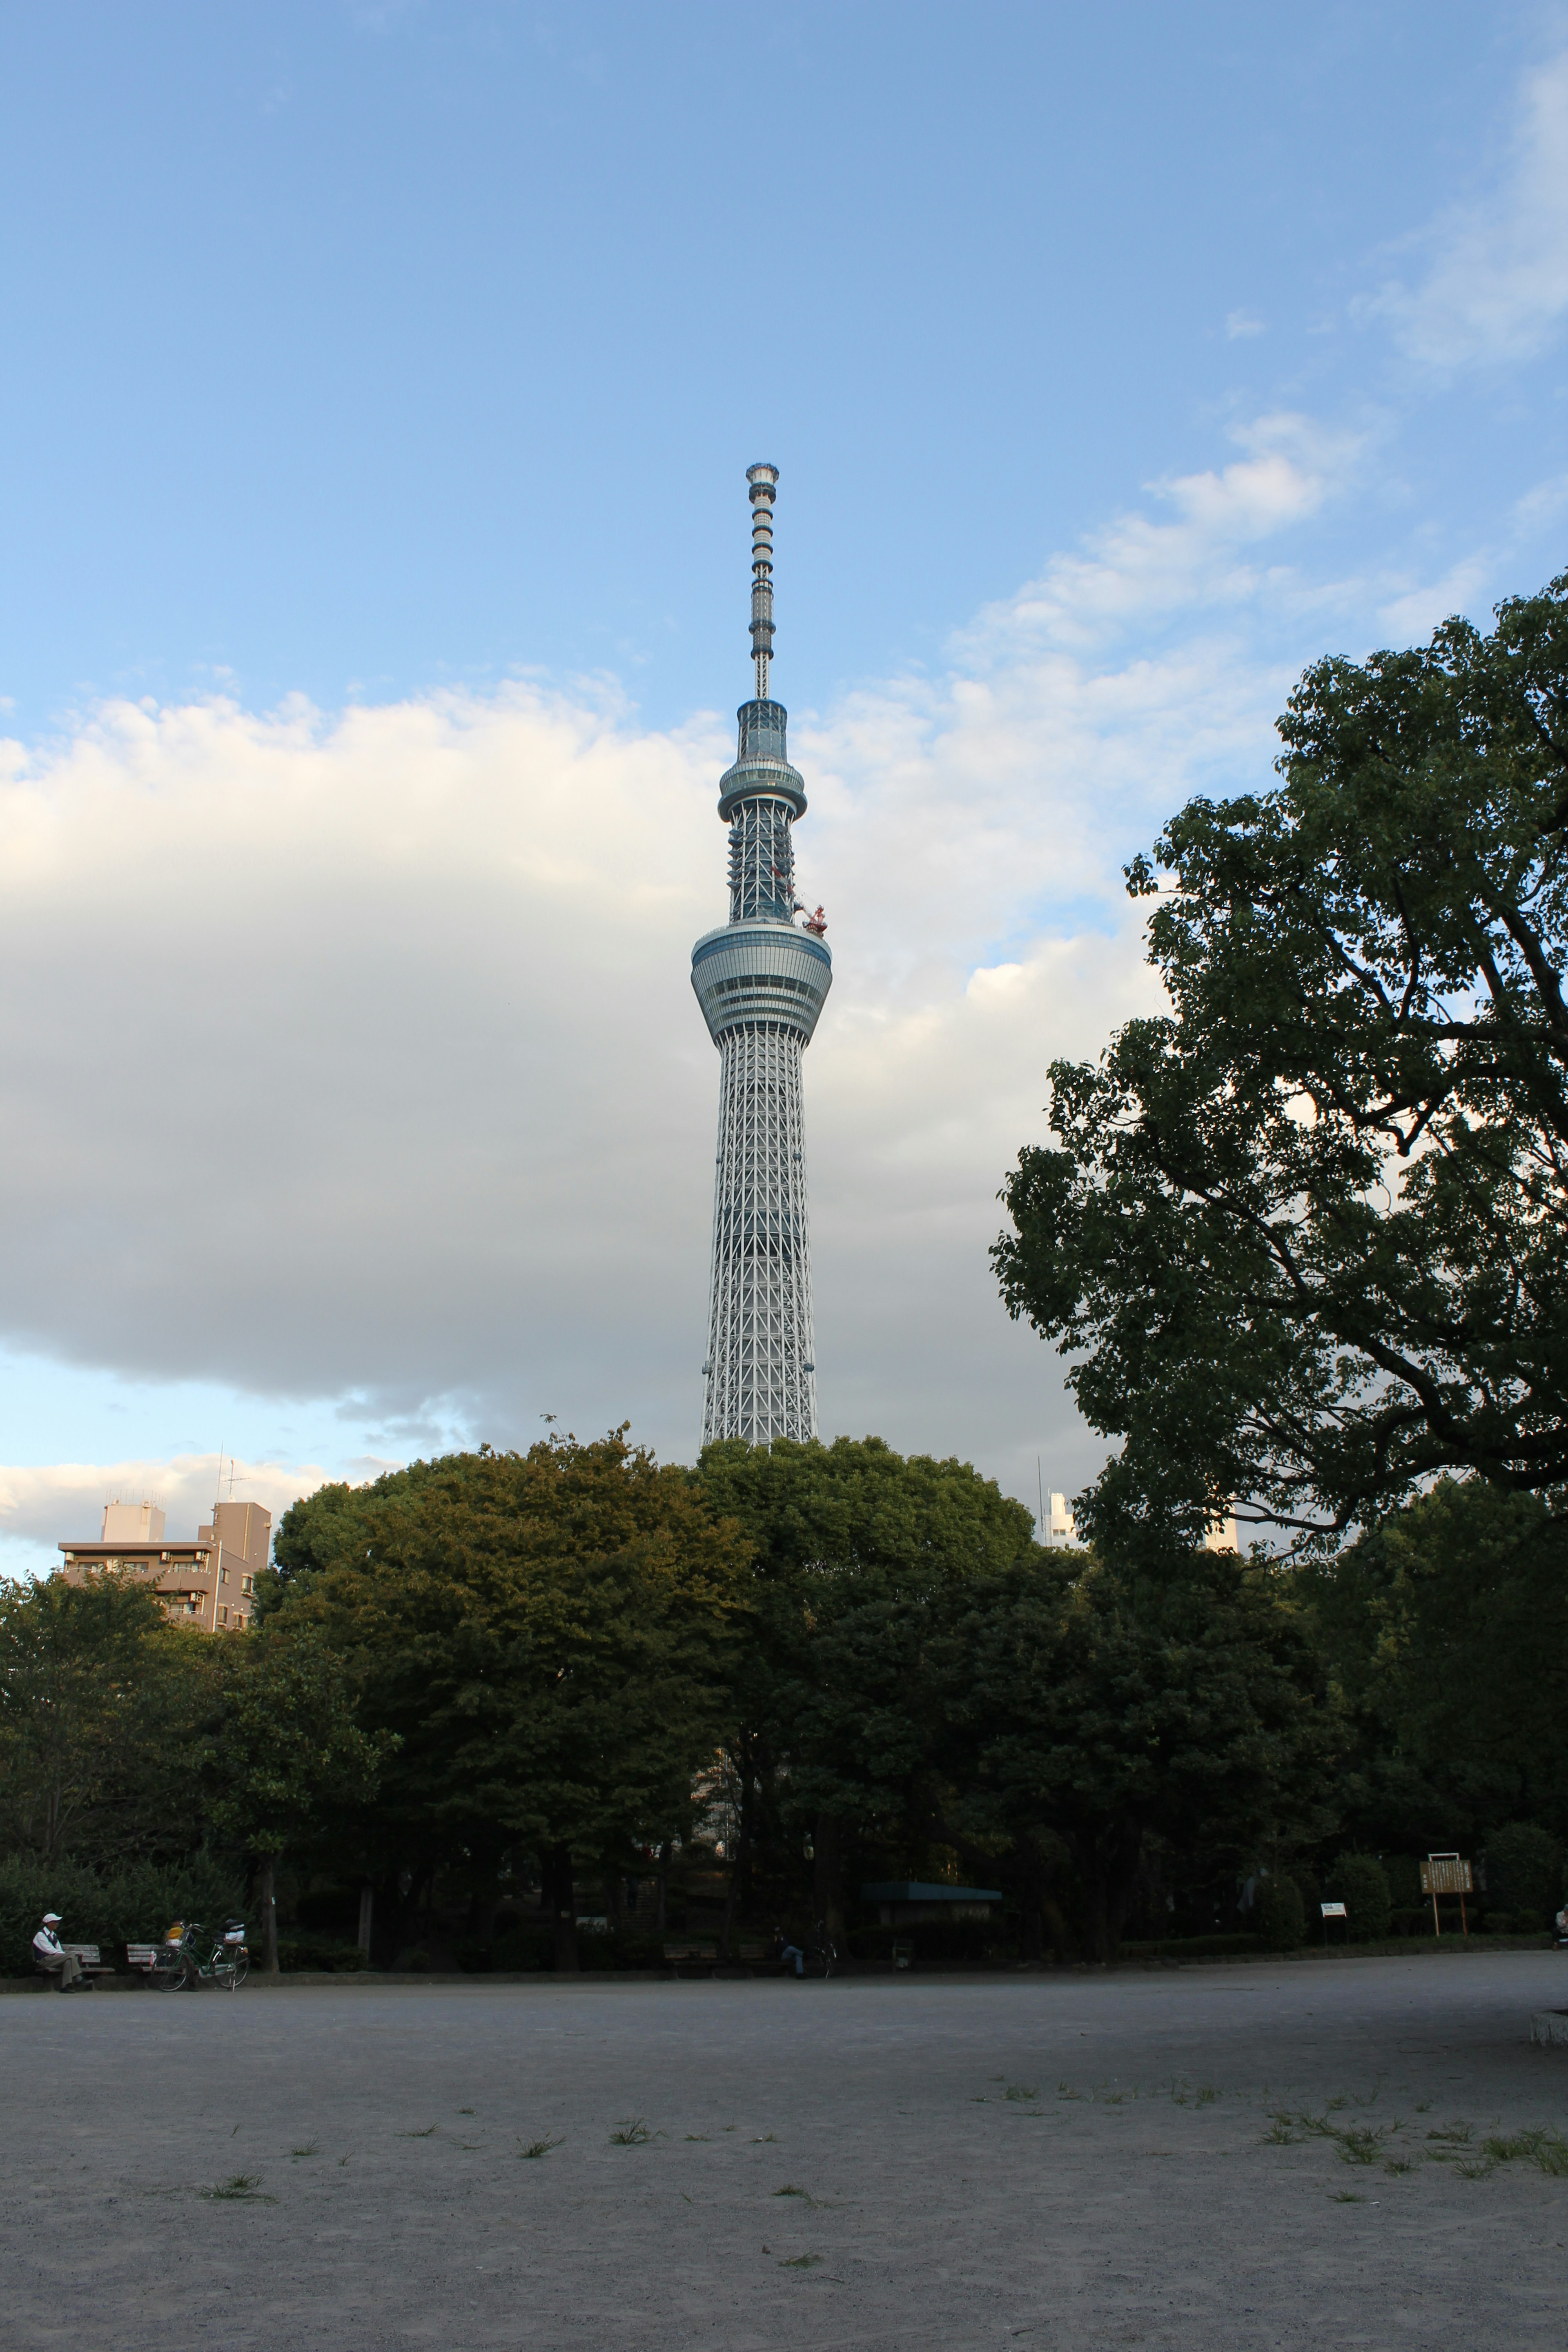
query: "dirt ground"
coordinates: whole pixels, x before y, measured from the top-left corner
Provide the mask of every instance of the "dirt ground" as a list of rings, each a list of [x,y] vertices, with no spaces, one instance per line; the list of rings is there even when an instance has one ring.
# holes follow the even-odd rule
[[[1530,2046],[1529,2012],[1568,2004],[1568,1958],[1542,1950],[959,1981],[915,1978],[820,1983],[247,1986],[241,1992],[29,1994],[0,2000],[0,2334],[8,2347],[372,2352],[417,2347],[793,2352],[949,2347],[1383,2346],[1561,2348],[1568,2337],[1568,2185],[1542,2135],[1568,2126],[1568,2052]]]

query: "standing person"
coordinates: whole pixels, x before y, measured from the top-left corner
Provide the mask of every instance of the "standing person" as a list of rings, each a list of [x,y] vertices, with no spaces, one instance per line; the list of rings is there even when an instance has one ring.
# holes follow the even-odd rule
[[[59,1973],[59,1990],[63,1992],[87,1983],[79,1960],[74,1954],[63,1949],[56,1932],[61,1923],[60,1915],[50,1913],[44,1915],[41,1926],[32,1940],[37,1964],[47,1971]]]

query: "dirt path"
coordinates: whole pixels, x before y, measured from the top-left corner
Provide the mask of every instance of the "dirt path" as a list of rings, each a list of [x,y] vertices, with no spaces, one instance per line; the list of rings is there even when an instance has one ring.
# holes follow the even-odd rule
[[[795,2352],[947,2347],[1378,2346],[1560,2348],[1568,2331],[1568,2188],[1552,2135],[1568,2130],[1568,2054],[1529,2046],[1529,2011],[1568,2003],[1568,1955],[1505,1953],[1446,1960],[1363,1960],[1062,1980],[249,1989],[237,1995],[36,1997],[0,2002],[0,2307],[7,2346],[172,2352],[419,2347]]]

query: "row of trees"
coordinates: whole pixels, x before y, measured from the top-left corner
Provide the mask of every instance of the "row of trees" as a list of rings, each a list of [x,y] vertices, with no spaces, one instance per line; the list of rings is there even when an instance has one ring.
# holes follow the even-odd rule
[[[579,1882],[615,1886],[709,1834],[718,1756],[730,1928],[822,1917],[842,1933],[863,1878],[950,1876],[1003,1887],[1018,1951],[1110,1957],[1122,1936],[1240,1927],[1237,1890],[1258,1874],[1317,1876],[1342,1847],[1409,1855],[1531,1822],[1549,1845],[1568,1829],[1568,1737],[1557,1690],[1537,1672],[1544,1623],[1564,1657],[1563,1531],[1540,1501],[1474,1482],[1444,1485],[1332,1561],[1268,1562],[1200,1550],[1147,1564],[1040,1549],[1028,1514],[962,1463],[901,1458],[879,1442],[709,1449],[696,1473],[659,1465],[619,1433],[589,1445],[555,1438],[524,1454],[460,1454],[355,1488],[328,1486],[285,1516],[257,1633],[216,1641],[167,1622],[143,1589],[110,1578],[15,1590],[0,1606],[0,1749],[6,1844],[47,1865],[175,1864],[200,1849],[249,1873],[266,1928],[273,1879],[372,1888],[383,1956],[427,1938],[437,1911],[481,1941],[523,1885],[541,1886],[561,1968],[575,1966]]]
[[[1005,1887],[1019,1948],[1109,1954],[1127,1929],[1234,1924],[1237,1885],[1317,1885],[1327,1857],[1491,1843],[1514,1880],[1549,1896],[1568,1823],[1568,579],[1501,608],[1492,635],[1451,622],[1423,650],[1317,666],[1290,699],[1275,789],[1184,809],[1130,871],[1170,1011],[1121,1030],[1098,1064],[1052,1068],[1052,1145],[1021,1154],[994,1261],[1006,1304],[1068,1353],[1080,1407],[1118,1448],[1077,1509],[1089,1553],[1042,1552],[1026,1513],[962,1463],[901,1459],[878,1443],[710,1448],[695,1472],[659,1465],[619,1434],[419,1464],[364,1488],[328,1487],[285,1515],[253,1637],[204,1643],[163,1623],[146,1595],[110,1583],[14,1593],[0,1608],[0,1812],[12,1853],[90,1866],[216,1853],[252,1871],[267,1918],[272,1871],[369,1886],[384,1952],[454,1899],[481,1942],[497,1905],[532,1874],[572,1966],[580,1876],[613,1890],[701,1833],[715,1786],[725,1792],[727,1926],[794,1915],[842,1925],[859,1877],[959,1875]],[[1207,1553],[1205,1528],[1228,1509],[1275,1543],[1273,1559]]]

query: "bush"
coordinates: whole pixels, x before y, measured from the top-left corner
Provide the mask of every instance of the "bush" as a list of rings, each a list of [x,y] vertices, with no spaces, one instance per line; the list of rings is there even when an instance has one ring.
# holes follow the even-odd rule
[[[16,1977],[32,1974],[32,1937],[46,1909],[62,1914],[61,1941],[97,1944],[104,1959],[122,1968],[127,1941],[156,1941],[174,1920],[196,1920],[215,1928],[225,1917],[244,1916],[244,1883],[228,1866],[203,1854],[174,1867],[136,1864],[105,1876],[68,1861],[47,1866],[27,1855],[14,1855],[0,1862],[0,1974]]]
[[[1507,1913],[1488,1911],[1482,1925],[1482,1932],[1490,1935],[1507,1935],[1513,1932],[1514,1923],[1512,1916]]]
[[[1391,1902],[1395,1912],[1420,1908],[1425,1899],[1422,1894],[1419,1862],[1415,1856],[1384,1856],[1383,1865],[1389,1887]]]
[[[1388,1878],[1381,1864],[1373,1856],[1347,1853],[1337,1859],[1329,1873],[1325,1891],[1329,1899],[1343,1900],[1347,1907],[1350,1933],[1356,1941],[1387,1937],[1391,1926],[1391,1902]]]
[[[1277,1951],[1297,1948],[1305,1941],[1306,1916],[1300,1889],[1292,1876],[1279,1872],[1263,1879],[1256,1900],[1255,1917],[1258,1936],[1267,1948]]]
[[[293,1937],[279,1937],[278,1950],[280,1972],[314,1971],[335,1973],[353,1972],[368,1966],[367,1957],[357,1944]],[[257,1956],[253,1948],[253,1961]]]
[[[1546,1831],[1532,1824],[1515,1822],[1497,1832],[1489,1840],[1484,1855],[1487,1897],[1510,1913],[1528,1912],[1540,1915],[1542,1924],[1559,1906],[1563,1884],[1563,1848]]]

